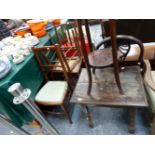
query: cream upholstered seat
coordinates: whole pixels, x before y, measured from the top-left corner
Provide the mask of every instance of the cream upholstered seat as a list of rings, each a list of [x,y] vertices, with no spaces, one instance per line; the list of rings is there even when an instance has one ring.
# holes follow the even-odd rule
[[[151,115],[149,115],[153,118],[149,120],[151,120],[151,133],[154,134],[155,134],[155,71],[152,71],[151,66],[149,60],[144,60],[146,71],[145,69],[144,80],[144,84],[146,92],[147,99],[149,104],[149,110],[151,113]]]
[[[68,59],[67,62],[71,72],[74,73],[75,72],[76,73],[77,71],[78,73],[81,67],[82,60],[78,58],[74,58],[76,59]],[[62,71],[62,67],[57,67],[60,66],[60,62],[58,62],[55,64],[56,66],[54,69],[58,71]]]
[[[146,43],[142,44],[144,45],[144,58],[146,59],[150,59],[148,60],[154,59],[155,49],[155,42],[150,42],[152,43]],[[131,48],[129,53],[126,58],[126,61],[134,61],[138,59],[140,52],[140,50],[138,46],[136,45],[131,45]]]
[[[35,100],[36,102],[41,104],[44,105],[52,106],[53,105],[62,105],[64,101],[65,95],[66,97],[67,89],[68,87],[67,82],[63,81],[48,81],[40,90],[37,94],[35,98]]]

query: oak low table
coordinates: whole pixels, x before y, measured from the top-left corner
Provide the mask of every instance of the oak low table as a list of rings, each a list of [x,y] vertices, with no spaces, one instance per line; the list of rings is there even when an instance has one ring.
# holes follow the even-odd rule
[[[78,81],[71,98],[70,102],[74,104],[80,104],[83,108],[87,115],[89,126],[92,127],[94,126],[92,119],[92,117],[89,110],[89,106],[101,106],[122,108],[128,108],[129,112],[129,132],[132,133],[134,132],[135,122],[136,112],[136,108],[144,107],[148,107],[148,105],[145,94],[143,85],[143,81],[140,72],[140,68],[137,66],[129,66],[131,67],[127,67],[122,71],[120,73],[120,79],[124,94],[120,94],[115,81],[113,70],[113,68],[101,69],[97,69],[95,73],[95,75],[93,75],[93,81],[91,95],[87,95],[88,81],[87,71],[84,67],[82,70]]]

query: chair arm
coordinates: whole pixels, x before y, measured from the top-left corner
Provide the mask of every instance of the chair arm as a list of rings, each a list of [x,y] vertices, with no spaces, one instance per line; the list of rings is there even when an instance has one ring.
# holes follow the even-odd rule
[[[155,83],[152,79],[151,70],[151,66],[149,60],[144,60],[145,66],[146,66],[146,70],[144,75],[144,79],[148,86],[154,91],[155,91]]]

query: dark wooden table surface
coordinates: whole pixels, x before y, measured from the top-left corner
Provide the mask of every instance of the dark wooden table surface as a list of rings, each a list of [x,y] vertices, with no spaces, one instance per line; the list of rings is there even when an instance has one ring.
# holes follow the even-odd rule
[[[93,75],[93,84],[92,88],[91,95],[87,95],[88,79],[87,75],[87,71],[86,69],[82,69],[80,76],[72,96],[70,102],[75,104],[77,103],[81,105],[85,111],[87,115],[88,120],[90,127],[93,127],[93,123],[91,115],[89,111],[89,106],[97,106],[118,107],[124,107],[129,109],[129,132],[134,132],[135,119],[136,113],[136,108],[139,107],[147,107],[148,105],[145,94],[143,85],[143,81],[140,72],[140,68],[136,66],[129,66],[131,67],[127,67],[122,71],[120,73],[120,77],[121,83],[124,93],[123,95],[119,93],[119,91],[115,81],[113,70],[113,68],[108,68],[103,70],[97,69],[95,75]]]

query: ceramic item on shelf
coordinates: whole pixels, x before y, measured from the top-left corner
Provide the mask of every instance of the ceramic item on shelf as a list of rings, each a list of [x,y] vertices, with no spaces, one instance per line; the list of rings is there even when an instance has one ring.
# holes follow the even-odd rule
[[[23,36],[26,38],[27,38],[33,35],[30,34],[32,33],[28,33]]]
[[[28,44],[23,43],[22,47],[21,48],[21,49],[26,50],[28,50],[28,52],[31,48],[32,47]]]
[[[4,55],[2,51],[0,49],[0,57],[2,57]]]
[[[24,55],[25,51],[26,50],[20,49],[16,52],[20,55]]]
[[[13,59],[13,63],[16,64],[18,64],[24,61],[24,57],[25,56],[21,55],[20,56]]]
[[[5,46],[3,42],[1,40],[0,42],[0,49],[1,49]]]
[[[2,42],[5,44],[3,45],[13,45],[14,43],[14,38],[12,37],[7,37],[3,39],[2,38]]]
[[[21,56],[20,55],[18,52],[14,52],[12,55],[14,59],[16,59]]]
[[[2,61],[0,61],[0,73],[4,72],[6,66],[4,62]]]
[[[0,56],[0,79],[1,79],[7,75],[11,69],[11,64],[7,57],[6,56],[2,56],[1,58]]]
[[[33,36],[30,36],[26,38],[30,45],[34,46],[35,45],[39,43],[39,39],[37,37]]]
[[[14,46],[12,45],[8,46],[5,46],[3,47],[1,53],[2,51],[2,54],[8,57],[10,61],[12,58],[12,54],[14,50]]]
[[[24,56],[26,56],[30,55],[30,52],[29,51],[25,51],[24,54]]]
[[[31,49],[33,46],[31,42],[26,39],[25,40],[23,44],[22,49],[27,49],[31,50]]]
[[[16,44],[24,42],[24,38],[20,37],[22,36],[17,36],[15,37],[14,38],[14,42],[15,46]]]

